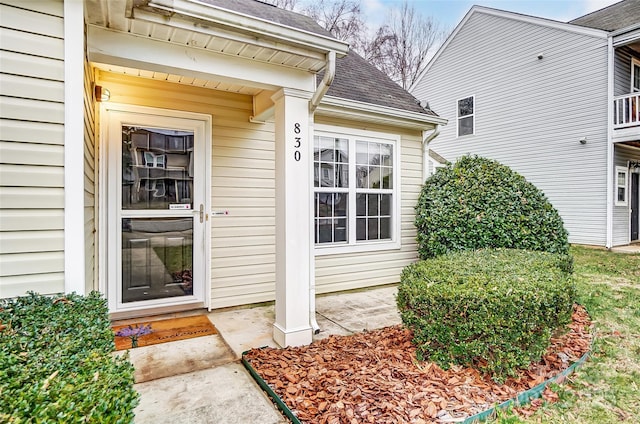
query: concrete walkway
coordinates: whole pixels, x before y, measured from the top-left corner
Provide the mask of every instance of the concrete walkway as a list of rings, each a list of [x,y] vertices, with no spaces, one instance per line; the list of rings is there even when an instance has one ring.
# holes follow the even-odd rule
[[[278,347],[272,340],[273,324],[275,318],[274,305],[216,311],[207,315],[221,334],[137,348],[130,351],[130,358],[136,370],[136,389],[141,395],[140,403],[135,412],[135,423],[150,424],[178,423],[193,424],[273,424],[288,423],[239,362],[242,352],[254,348],[266,346]],[[396,286],[388,286],[380,288],[322,296],[318,296],[316,302],[316,318],[321,328],[314,340],[325,338],[332,334],[345,335],[401,323],[395,304]]]

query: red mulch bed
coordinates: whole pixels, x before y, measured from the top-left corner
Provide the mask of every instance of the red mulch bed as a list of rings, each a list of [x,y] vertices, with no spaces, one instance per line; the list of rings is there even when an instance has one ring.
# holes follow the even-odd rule
[[[590,318],[582,306],[576,306],[566,333],[552,339],[552,344],[540,362],[532,364],[528,370],[521,371],[517,377],[507,379],[504,384],[498,384],[471,368],[455,367],[445,371],[433,363],[416,361],[412,338],[412,332],[400,326],[395,326],[349,336],[333,336],[304,347],[280,349],[267,348],[250,350],[244,357],[303,423],[355,423],[433,423],[456,422],[490,408],[557,375],[587,352],[591,343]],[[558,397],[547,388],[543,397],[550,402]],[[521,411],[526,415],[532,412],[530,407]]]

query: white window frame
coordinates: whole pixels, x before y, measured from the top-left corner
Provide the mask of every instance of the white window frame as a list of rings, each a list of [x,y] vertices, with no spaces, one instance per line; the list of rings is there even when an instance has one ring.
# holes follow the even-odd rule
[[[635,68],[636,66],[640,67],[640,60],[635,58],[631,58],[630,83],[630,92],[633,93],[640,92],[640,87],[634,87],[635,75]]]
[[[349,145],[349,176],[347,221],[348,233],[346,242],[321,244],[315,244],[313,236],[312,240],[315,256],[338,254],[401,249],[401,166],[401,140],[400,135],[327,125],[315,124],[314,136],[342,138],[347,138]],[[356,241],[356,171],[355,160],[356,138],[360,141],[366,141],[390,144],[393,148],[393,173],[391,230],[391,240]],[[314,185],[313,170],[312,166],[311,175],[311,197],[315,198],[316,189]],[[315,233],[315,207],[311,211],[312,227]],[[337,191],[328,187],[317,191]]]
[[[621,166],[616,166],[615,169],[615,193],[614,191],[615,206],[628,206],[629,179],[629,172],[628,168]],[[620,188],[624,188],[624,199],[619,201],[618,194]],[[622,187],[619,183],[619,175],[624,173],[624,184]]]
[[[476,108],[475,95],[471,95],[469,96],[465,96],[460,98],[456,100],[455,106],[456,114],[456,136],[457,138],[470,136],[475,135],[476,124],[475,122]],[[463,100],[468,98],[472,98],[473,106],[473,113],[468,115],[460,116],[459,113],[459,101]],[[467,134],[461,135],[459,133],[460,126],[459,124],[460,120],[464,118],[469,118],[467,117],[472,117],[472,122],[473,130],[471,134]]]

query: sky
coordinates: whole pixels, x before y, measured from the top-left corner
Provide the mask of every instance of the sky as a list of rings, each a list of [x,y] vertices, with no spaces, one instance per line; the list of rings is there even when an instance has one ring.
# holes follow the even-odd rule
[[[451,32],[472,6],[477,5],[526,14],[565,22],[615,3],[620,0],[408,0],[425,16],[432,16]],[[403,0],[362,0],[363,9],[368,22],[375,23],[382,23],[386,15],[387,6],[399,6]]]

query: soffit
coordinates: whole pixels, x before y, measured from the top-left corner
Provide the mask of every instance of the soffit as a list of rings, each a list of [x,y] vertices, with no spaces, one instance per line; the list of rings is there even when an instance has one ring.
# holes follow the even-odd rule
[[[315,73],[325,67],[326,59],[324,53],[294,45],[287,45],[280,41],[258,36],[249,32],[236,31],[226,28],[220,28],[192,17],[173,15],[164,15],[147,6],[146,1],[134,0],[86,0],[86,10],[87,24],[133,35],[184,46],[276,65]]]

